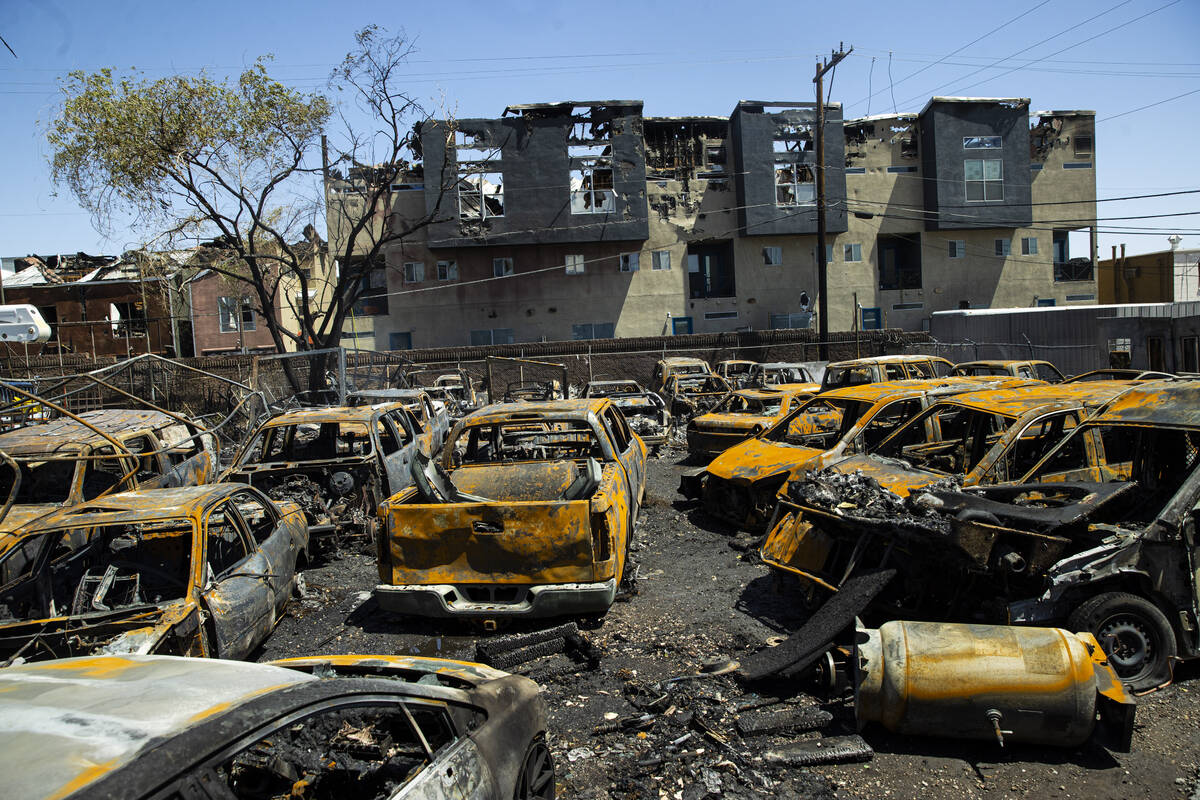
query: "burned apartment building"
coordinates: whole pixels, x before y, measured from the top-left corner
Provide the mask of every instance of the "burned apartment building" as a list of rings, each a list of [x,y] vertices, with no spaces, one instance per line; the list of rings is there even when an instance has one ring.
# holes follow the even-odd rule
[[[570,101],[507,107],[500,118],[427,122],[419,128],[421,167],[412,180],[393,186],[391,213],[400,221],[434,213],[437,221],[392,246],[378,283],[373,328],[376,349],[638,336],[808,326],[817,303],[816,110],[814,102],[740,101],[729,116],[645,117],[639,101]],[[1095,227],[1094,113],[1085,111],[1030,112],[1028,99],[935,98],[921,112],[844,120],[838,104],[826,106],[824,140],[830,329],[923,328],[935,310],[1095,303],[1094,247],[1072,259],[1067,234]]]

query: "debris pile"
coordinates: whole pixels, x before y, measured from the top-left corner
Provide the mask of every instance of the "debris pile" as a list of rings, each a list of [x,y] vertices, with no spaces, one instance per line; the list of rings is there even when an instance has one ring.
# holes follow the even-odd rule
[[[700,674],[649,684],[626,680],[622,696],[635,711],[629,714],[605,713],[605,721],[593,727],[591,743],[568,750],[567,761],[574,762],[594,757],[603,760],[614,784],[609,795],[633,798],[681,797],[696,800],[704,798],[782,795],[791,797],[832,798],[833,786],[822,776],[788,768],[800,762],[766,758],[765,754],[805,745],[821,753],[821,743],[831,744],[833,740],[820,738],[818,731],[834,725],[834,716],[803,695],[780,697],[746,694],[728,676]],[[825,747],[829,759],[812,758],[808,763],[815,764],[846,760],[838,748]],[[868,747],[858,761],[871,757]]]
[[[536,681],[542,681],[561,675],[595,669],[599,664],[599,651],[573,622],[543,630],[495,638],[478,642],[476,646],[476,660],[500,670],[525,675]]]
[[[959,490],[959,484],[952,478],[941,480],[905,498],[881,486],[877,480],[859,470],[846,474],[830,468],[810,474],[805,480],[790,482],[787,487],[788,498],[802,506],[827,509],[834,514],[862,519],[887,520],[899,526],[914,523],[923,529],[945,533],[949,526],[949,519],[938,511],[939,502],[933,492]]]

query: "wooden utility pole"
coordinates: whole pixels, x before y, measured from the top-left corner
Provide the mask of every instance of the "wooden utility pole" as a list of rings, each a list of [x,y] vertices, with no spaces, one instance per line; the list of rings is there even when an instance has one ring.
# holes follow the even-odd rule
[[[826,194],[824,145],[825,103],[823,88],[823,76],[853,51],[853,47],[845,51],[843,43],[839,43],[839,51],[831,54],[830,60],[817,63],[814,81],[816,86],[817,118],[815,135],[816,139],[817,243],[818,289],[819,356],[821,360],[828,360],[828,320],[826,226]]]

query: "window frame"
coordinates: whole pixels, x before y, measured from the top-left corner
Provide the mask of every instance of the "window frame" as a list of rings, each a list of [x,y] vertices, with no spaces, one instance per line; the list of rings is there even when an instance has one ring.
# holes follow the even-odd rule
[[[624,273],[640,272],[640,251],[621,253],[619,256],[618,271]]]
[[[857,263],[862,261],[862,254],[861,243],[843,243],[843,261],[847,263]]]
[[[458,267],[456,259],[439,260],[436,265],[438,281],[458,281]]]
[[[425,279],[424,262],[411,261],[409,262],[403,262],[403,274],[402,278],[404,284],[422,283]]]
[[[652,271],[669,271],[671,268],[671,250],[656,250],[652,251]]]
[[[763,246],[762,250],[763,266],[781,266],[783,262],[783,248],[780,246]]]
[[[963,173],[964,189],[964,200],[969,203],[1004,203],[1004,178],[1003,159],[981,159],[964,159]],[[978,178],[969,177],[972,170],[971,164],[978,164]],[[994,177],[988,177],[989,165],[995,165],[998,175]],[[972,198],[972,188],[978,188],[978,197]],[[998,189],[997,196],[992,196],[991,190]]]
[[[218,333],[229,333],[248,332],[257,330],[256,315],[251,304],[251,299],[247,296],[236,297],[232,296],[218,296]],[[235,322],[231,327],[227,328],[224,321],[224,314],[229,310],[223,307],[231,305],[240,299],[240,315],[241,319],[240,328]],[[229,316],[233,320],[233,312],[229,311]],[[249,313],[249,322],[247,322],[247,313]]]
[[[501,278],[515,275],[515,263],[513,257],[493,257],[492,262],[494,278]]]
[[[586,273],[586,257],[582,254],[564,254],[564,270],[566,275],[580,275]]]
[[[1008,257],[1011,253],[1011,239],[1007,238],[996,238],[994,241],[994,255],[997,257]]]
[[[1038,255],[1038,239],[1035,235],[1034,237],[1021,237],[1021,251],[1022,255]]]

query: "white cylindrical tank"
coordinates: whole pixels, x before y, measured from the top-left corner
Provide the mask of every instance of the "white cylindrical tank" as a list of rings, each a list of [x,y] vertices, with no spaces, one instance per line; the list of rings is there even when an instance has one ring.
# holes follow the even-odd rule
[[[860,726],[873,720],[898,733],[1021,742],[1073,747],[1087,740],[1095,727],[1097,706],[1096,643],[1088,634],[1076,635],[1061,629],[892,621],[875,630],[859,630],[856,714]]]

